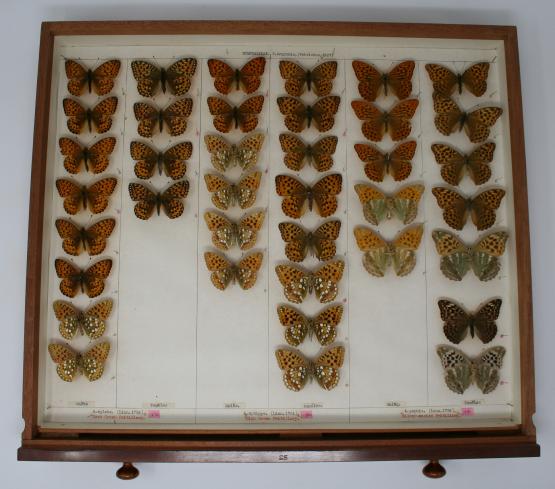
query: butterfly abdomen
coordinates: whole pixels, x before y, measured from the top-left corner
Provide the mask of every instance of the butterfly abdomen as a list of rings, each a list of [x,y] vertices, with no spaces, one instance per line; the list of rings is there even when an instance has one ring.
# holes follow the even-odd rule
[[[165,160],[164,153],[162,152],[157,153],[156,162],[158,169],[159,175],[161,176],[163,171]]]
[[[458,74],[457,75],[457,81],[458,93],[461,94],[462,94],[463,88],[463,75],[464,74],[460,73]]]
[[[240,69],[235,69],[234,76],[235,86],[236,90],[240,90],[241,73]]]
[[[388,97],[388,89],[389,81],[389,77],[387,73],[383,73],[381,76],[381,83],[384,89],[384,96]]]
[[[91,156],[90,151],[88,147],[84,147],[82,151],[82,160],[84,164],[85,168],[85,169],[88,173],[89,170],[89,168],[88,164],[91,158]]]
[[[466,123],[468,116],[467,112],[462,112],[460,117],[459,126],[459,131],[462,131]]]
[[[164,124],[164,110],[160,110],[159,112],[158,110],[156,117],[158,121],[159,131],[161,133],[162,133]]]
[[[86,117],[87,125],[89,132],[92,132],[92,111],[89,107],[86,111]]]
[[[162,92],[165,94],[166,92],[166,87],[168,79],[168,77],[166,69],[162,68],[160,71],[160,80]]]
[[[311,88],[313,76],[311,70],[307,70],[305,74],[305,81],[307,86],[307,90],[311,92]]]
[[[306,113],[307,127],[309,128],[311,127],[311,123],[313,119],[314,115],[314,111],[312,106],[307,106],[306,109]]]
[[[92,92],[93,72],[92,71],[90,68],[87,71],[86,78],[87,82],[88,90],[89,93],[93,93]]]

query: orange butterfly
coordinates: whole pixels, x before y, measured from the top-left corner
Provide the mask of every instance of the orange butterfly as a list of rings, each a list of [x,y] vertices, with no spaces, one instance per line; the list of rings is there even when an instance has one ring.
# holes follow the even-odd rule
[[[71,255],[76,256],[80,255],[82,249],[88,252],[90,256],[100,254],[105,250],[107,243],[107,238],[109,238],[115,226],[116,222],[114,218],[108,218],[99,221],[93,225],[87,228],[83,227],[79,227],[69,220],[61,219],[56,219],[55,224],[56,228],[60,237],[63,241],[62,246],[65,252]]]
[[[86,270],[78,268],[68,261],[61,259],[55,259],[55,269],[58,277],[62,279],[60,283],[60,291],[66,296],[72,298],[76,296],[78,292],[85,293],[91,298],[97,297],[103,292],[105,285],[105,280],[109,276],[112,266],[112,259],[103,259],[90,266]]]
[[[278,97],[277,102],[280,111],[285,117],[284,121],[286,128],[293,132],[299,133],[306,127],[310,128],[312,124],[320,132],[325,132],[331,130],[335,121],[334,117],[338,110],[341,98],[337,96],[326,96],[319,99],[312,105],[305,105],[300,99],[291,97]]]
[[[489,63],[485,62],[481,62],[471,66],[462,73],[455,73],[442,65],[434,64],[426,64],[425,67],[433,84],[434,91],[449,98],[457,88],[460,95],[464,85],[472,94],[478,97],[482,96],[485,92],[487,88],[487,81],[489,69]]]
[[[182,201],[188,194],[189,188],[189,183],[186,179],[169,186],[164,192],[156,192],[141,184],[135,183],[130,183],[128,188],[131,200],[138,203],[134,207],[134,213],[139,219],[146,220],[151,217],[155,208],[159,216],[161,207],[167,216],[171,219],[181,216],[184,210],[184,205]]]
[[[484,142],[488,137],[490,133],[490,129],[496,122],[503,112],[503,109],[493,106],[487,106],[474,109],[470,111],[462,111],[459,107],[453,100],[438,93],[433,94],[435,117],[435,126],[440,133],[447,136],[458,130],[461,131],[464,129],[471,142],[476,143]]]
[[[357,117],[363,121],[362,128],[363,135],[368,139],[376,142],[381,141],[386,133],[389,133],[393,141],[399,141],[408,137],[412,131],[411,120],[419,104],[418,99],[408,99],[397,103],[390,111],[383,111],[371,102],[364,100],[355,100],[351,102],[352,107]]]
[[[259,87],[261,83],[261,78],[265,69],[265,57],[256,57],[247,62],[241,69],[234,69],[226,63],[217,59],[209,59],[207,62],[210,74],[214,79],[214,87],[220,93],[226,95],[234,88],[237,90],[242,90],[248,94],[255,92]]]
[[[134,169],[135,175],[141,179],[148,179],[152,177],[156,168],[157,168],[160,176],[163,173],[174,180],[178,180],[184,177],[187,168],[186,161],[191,157],[192,151],[192,142],[187,142],[179,143],[162,152],[157,151],[145,143],[134,141],[130,143],[130,152],[131,156],[136,162]]]
[[[283,198],[282,205],[282,209],[285,215],[292,218],[299,218],[305,213],[307,208],[311,211],[315,203],[320,217],[328,217],[334,214],[338,205],[336,196],[341,192],[342,186],[342,175],[338,173],[335,174],[327,175],[311,186],[306,185],[295,178],[288,175],[277,175],[275,181],[277,194]]]
[[[112,127],[112,117],[116,111],[118,103],[118,98],[114,96],[104,99],[91,109],[89,108],[86,109],[76,101],[67,97],[63,101],[64,114],[68,117],[67,124],[68,129],[74,134],[79,134],[83,131],[83,127],[87,124],[88,131],[92,132],[93,128],[97,133],[101,134],[107,132]]]
[[[237,282],[243,290],[251,289],[255,284],[257,279],[257,273],[261,266],[263,258],[262,252],[254,252],[244,257],[235,265],[224,256],[217,253],[207,252],[204,255],[207,268],[211,272],[211,280],[214,286],[220,290],[225,290],[229,284]]]
[[[279,64],[280,73],[285,82],[285,90],[289,95],[297,97],[303,94],[305,90],[312,91],[318,96],[322,96],[329,95],[333,86],[333,82],[337,73],[337,61],[328,61],[320,64],[311,70],[306,70],[298,64],[291,61],[282,60]]]
[[[59,194],[64,200],[63,204],[65,211],[69,214],[74,215],[82,208],[86,211],[88,207],[93,214],[97,214],[104,211],[108,205],[108,198],[113,192],[117,184],[117,178],[111,177],[99,180],[90,186],[81,186],[73,181],[66,179],[60,179],[56,180],[56,186]]]
[[[210,113],[213,117],[213,125],[219,132],[228,133],[231,129],[235,129],[239,128],[244,133],[252,131],[258,126],[258,117],[263,108],[264,98],[261,94],[257,96],[253,96],[247,99],[239,106],[232,106],[224,99],[217,97],[208,97],[207,101]]]
[[[280,134],[279,138],[282,150],[284,151],[284,164],[290,169],[294,171],[300,171],[304,166],[306,161],[312,165],[317,171],[322,172],[328,171],[333,165],[333,155],[336,149],[338,138],[335,136],[328,136],[324,137],[312,144],[306,144],[298,137],[292,134]]]
[[[371,181],[382,182],[386,174],[390,174],[396,181],[401,181],[407,179],[412,170],[412,159],[415,153],[417,145],[416,141],[407,141],[396,146],[391,152],[383,153],[376,146],[367,144],[355,144],[354,148],[362,162],[366,163],[364,169],[366,175]]]
[[[59,145],[61,153],[65,157],[64,162],[64,167],[69,173],[76,174],[80,171],[81,164],[84,164],[86,172],[90,170],[94,175],[102,172],[109,166],[109,157],[113,152],[116,142],[116,138],[112,137],[108,137],[101,139],[89,147],[83,146],[69,138],[63,137],[59,139]]]
[[[137,121],[139,121],[137,131],[140,136],[151,138],[157,128],[161,134],[165,125],[171,136],[178,136],[186,132],[188,119],[192,111],[193,101],[191,98],[183,98],[174,102],[164,109],[160,110],[148,103],[140,102],[134,104],[134,113]]]
[[[354,60],[352,64],[355,74],[359,82],[358,88],[360,94],[364,99],[372,102],[376,100],[382,88],[386,97],[389,89],[401,100],[407,98],[412,93],[412,78],[415,65],[414,61],[405,61],[400,63],[394,67],[387,73],[383,73],[379,71],[372,65],[363,61]]]
[[[94,71],[90,69],[85,68],[74,60],[66,60],[65,65],[65,69],[68,80],[67,88],[70,94],[76,96],[82,95],[86,86],[90,94],[93,90],[97,95],[102,96],[108,94],[113,88],[114,84],[114,80],[118,75],[121,64],[119,60],[113,59],[100,64]]]
[[[197,60],[193,58],[183,58],[170,65],[167,69],[158,67],[149,62],[141,60],[132,61],[131,66],[133,75],[137,82],[137,89],[140,95],[147,97],[153,97],[160,86],[164,94],[169,87],[170,92],[177,96],[183,95],[189,91],[191,84],[191,80],[196,70],[197,64]]]
[[[310,233],[297,224],[289,222],[281,222],[278,226],[282,239],[286,243],[285,250],[285,254],[290,261],[297,262],[303,262],[308,253],[322,261],[327,261],[334,257],[336,253],[336,247],[335,240],[338,238],[341,226],[341,221],[337,220],[332,220],[323,223]]]
[[[437,162],[441,167],[441,175],[446,182],[457,187],[463,176],[465,168],[471,178],[476,185],[480,185],[485,183],[491,178],[491,169],[489,165],[492,161],[496,145],[492,142],[488,142],[481,145],[468,154],[463,154],[448,145],[442,144],[433,144],[431,148]]]

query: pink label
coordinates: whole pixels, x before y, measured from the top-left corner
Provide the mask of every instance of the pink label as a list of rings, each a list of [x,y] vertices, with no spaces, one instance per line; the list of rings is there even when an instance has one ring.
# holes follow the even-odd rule
[[[300,413],[301,418],[304,419],[311,419],[313,418],[313,414],[312,410],[301,410]]]
[[[148,410],[147,413],[147,418],[152,419],[160,419],[160,410]]]
[[[462,407],[461,410],[461,416],[474,416],[475,412],[473,407]]]

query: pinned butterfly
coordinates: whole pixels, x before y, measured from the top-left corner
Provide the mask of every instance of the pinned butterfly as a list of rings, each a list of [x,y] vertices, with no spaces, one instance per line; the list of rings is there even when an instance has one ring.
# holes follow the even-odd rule
[[[402,62],[393,67],[389,72],[380,72],[374,65],[358,60],[353,60],[352,66],[359,83],[358,87],[360,95],[366,100],[371,102],[375,101],[381,92],[387,97],[390,92],[400,100],[406,99],[412,92],[412,78],[415,66],[414,61],[410,60]]]
[[[299,225],[291,222],[282,222],[278,226],[282,239],[286,243],[285,250],[285,254],[290,261],[297,262],[302,262],[308,254],[314,256],[321,261],[327,261],[334,257],[336,253],[336,247],[335,240],[338,238],[341,226],[341,221],[337,220],[331,220],[320,225],[313,231],[307,231]]]
[[[192,151],[192,143],[187,141],[175,145],[164,151],[158,151],[145,143],[137,141],[132,141],[130,145],[130,152],[131,156],[136,162],[134,168],[134,172],[137,177],[141,179],[148,179],[152,177],[157,169],[159,175],[163,174],[174,180],[178,180],[184,177],[186,172],[187,166],[186,162],[191,157]]]
[[[68,59],[65,63],[65,70],[68,81],[67,88],[70,94],[76,96],[81,96],[84,92],[93,93],[100,96],[106,95],[113,90],[115,80],[120,70],[121,62],[115,59],[105,61],[93,70],[83,66],[75,60]]]
[[[117,179],[111,177],[99,180],[90,186],[80,185],[71,180],[65,179],[60,179],[56,180],[56,187],[60,196],[64,199],[63,204],[64,209],[68,214],[73,215],[77,214],[81,209],[86,210],[90,210],[94,215],[105,211],[109,203],[109,198],[112,194],[117,184]]]
[[[89,147],[80,145],[79,143],[69,138],[63,137],[59,139],[60,152],[64,157],[64,167],[70,174],[78,174],[81,170],[82,164],[85,168],[85,170],[97,174],[105,171],[109,164],[109,158],[115,148],[116,140],[114,137],[106,137],[97,141]]]
[[[412,173],[412,162],[417,146],[416,141],[407,141],[397,145],[391,152],[383,152],[375,146],[370,144],[355,144],[354,148],[360,160],[365,163],[364,168],[364,172],[369,179],[376,182],[382,182],[387,174],[391,175],[395,181],[403,181]]]
[[[212,96],[207,98],[207,102],[210,114],[213,116],[213,124],[216,130],[223,133],[228,133],[234,129],[240,129],[244,134],[255,130],[259,122],[259,116],[262,110],[264,102],[264,98],[261,94],[245,99],[238,107],[221,98]]]
[[[254,252],[242,258],[236,263],[229,260],[224,256],[218,253],[210,252],[205,252],[204,257],[207,268],[211,273],[210,277],[213,284],[216,288],[223,291],[231,284],[237,282],[243,290],[247,290],[251,288],[255,285],[257,279],[257,275],[262,263],[263,258],[263,254],[259,252]]]
[[[333,83],[337,73],[337,61],[327,61],[322,63],[311,69],[305,69],[300,65],[292,61],[285,60],[281,60],[279,64],[280,73],[285,82],[285,89],[288,94],[294,97],[298,97],[306,91],[312,91],[315,95],[320,96],[329,95],[333,87]]]
[[[244,137],[238,144],[230,143],[220,136],[216,135],[205,135],[204,139],[206,147],[211,156],[211,162],[215,169],[224,173],[228,170],[236,166],[240,167],[242,171],[247,171],[253,168],[257,163],[260,151],[264,142],[265,137],[263,133],[258,133]]]
[[[137,183],[130,183],[128,188],[130,197],[132,201],[137,202],[134,207],[134,212],[137,218],[144,220],[148,220],[153,214],[155,209],[159,216],[161,208],[169,219],[174,219],[180,217],[184,210],[184,204],[182,200],[187,197],[189,190],[189,182],[185,179],[171,185],[165,190],[161,192],[152,189],[145,185]]]
[[[212,211],[206,211],[204,217],[208,228],[212,233],[212,241],[215,247],[224,251],[229,249],[236,245],[242,250],[246,250],[250,249],[256,244],[258,231],[262,228],[265,216],[265,211],[256,212],[243,216],[237,223],[223,215]]]
[[[444,181],[454,186],[458,186],[466,172],[476,185],[481,185],[487,182],[491,176],[491,172],[490,163],[492,162],[496,145],[492,142],[487,142],[474,149],[469,154],[464,154],[445,144],[433,144],[431,148],[437,162],[441,167],[441,175]]]
[[[74,134],[81,134],[85,127],[91,132],[95,132],[101,134],[110,130],[113,122],[112,117],[116,112],[118,104],[118,97],[112,96],[104,99],[91,108],[85,108],[78,102],[70,98],[63,99],[63,106],[64,112],[67,117],[67,126],[70,132]]]
[[[309,317],[292,307],[285,305],[278,306],[277,311],[280,322],[285,329],[284,333],[287,343],[293,346],[297,346],[302,343],[307,336],[310,338],[314,335],[322,347],[330,344],[335,340],[337,333],[337,327],[341,320],[343,312],[343,306],[339,304],[328,307],[320,312],[314,317]]]
[[[107,240],[110,236],[115,226],[116,222],[114,218],[107,218],[99,221],[87,228],[79,226],[69,220],[58,219],[54,222],[59,235],[62,240],[62,247],[65,252],[73,256],[79,256],[83,250],[92,256],[97,255],[103,252],[107,245]]]
[[[337,96],[326,96],[319,99],[311,105],[305,104],[301,99],[292,97],[278,97],[277,102],[280,111],[284,116],[284,123],[287,129],[295,133],[299,133],[305,129],[313,126],[320,132],[326,132],[332,129],[335,123],[335,115],[338,111],[341,99]]]
[[[68,302],[58,300],[53,303],[53,308],[56,318],[60,321],[59,326],[59,331],[62,337],[68,340],[72,340],[76,336],[77,332],[80,332],[92,340],[100,338],[104,333],[106,329],[106,321],[112,311],[113,303],[112,299],[105,299],[98,302],[85,310],[80,310]]]
[[[171,64],[168,68],[159,67],[152,63],[142,60],[136,60],[132,61],[131,66],[133,75],[137,83],[137,89],[140,95],[147,97],[153,97],[160,89],[165,94],[167,90],[175,96],[180,96],[185,94],[189,91],[193,77],[197,67],[197,60],[193,58],[183,58]]]
[[[104,371],[104,366],[109,354],[110,346],[109,342],[102,342],[95,345],[83,353],[79,353],[72,349],[68,346],[60,343],[52,343],[47,347],[52,360],[56,365],[56,371],[61,380],[72,383],[81,372],[89,381],[95,381],[101,378]]]
[[[171,136],[178,136],[182,134],[186,131],[188,123],[188,119],[191,114],[193,106],[193,100],[190,98],[182,98],[172,103],[164,109],[160,109],[152,104],[144,102],[136,102],[133,107],[135,117],[138,122],[137,131],[140,136],[147,138],[151,138],[157,133],[163,133],[164,127]]]
[[[217,91],[222,94],[227,95],[233,90],[241,90],[247,94],[251,94],[260,88],[261,78],[264,73],[266,61],[264,57],[255,57],[247,62],[240,68],[234,68],[225,62],[217,59],[209,59],[207,62],[210,74],[214,80],[214,86]]]
[[[414,220],[417,214],[419,201],[424,191],[424,186],[419,184],[415,185],[406,186],[392,195],[388,195],[373,186],[365,184],[355,184],[355,190],[362,205],[363,214],[366,220],[372,224],[377,225],[381,222],[395,217],[400,220],[403,224],[409,224]]]
[[[311,144],[306,144],[298,137],[292,134],[280,134],[279,139],[284,155],[284,163],[286,167],[294,171],[298,172],[307,164],[312,166],[319,172],[324,172],[329,170],[333,165],[333,155],[336,149],[338,140],[337,136],[326,136]]]
[[[206,174],[204,178],[207,189],[212,195],[211,199],[213,204],[220,210],[226,210],[231,207],[238,205],[242,210],[251,207],[256,200],[257,191],[260,184],[261,176],[261,172],[253,172],[240,178],[237,183],[231,183],[221,176],[214,174]]]
[[[55,259],[55,268],[57,275],[61,280],[59,290],[66,296],[72,298],[76,296],[79,292],[86,293],[88,297],[93,298],[99,296],[103,291],[105,287],[105,281],[109,276],[112,266],[112,259],[106,259],[101,260],[84,269],[79,268],[73,264],[63,259]]]

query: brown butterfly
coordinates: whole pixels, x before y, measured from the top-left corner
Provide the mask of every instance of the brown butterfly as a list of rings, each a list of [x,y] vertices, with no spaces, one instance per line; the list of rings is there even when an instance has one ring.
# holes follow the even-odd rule
[[[476,226],[478,230],[484,230],[489,228],[495,223],[496,217],[495,211],[499,208],[501,201],[505,195],[504,189],[492,189],[484,191],[472,198],[468,198],[453,190],[443,187],[436,187],[431,190],[437,201],[438,205],[443,211],[443,217],[446,223],[454,229],[461,230],[465,225],[469,215],[472,221]]]
[[[436,161],[441,167],[441,175],[444,180],[451,185],[458,186],[464,174],[465,169],[475,184],[480,185],[485,183],[491,178],[491,169],[489,165],[492,161],[496,145],[492,142],[488,142],[481,145],[468,154],[461,153],[449,146],[444,144],[433,144],[431,148],[434,154]]]
[[[259,87],[261,83],[261,78],[265,69],[265,57],[257,57],[250,60],[240,69],[234,69],[226,63],[217,59],[209,59],[207,62],[210,74],[214,79],[214,87],[220,93],[226,95],[233,90],[242,90],[248,94],[255,92]]]
[[[79,292],[85,293],[91,298],[97,297],[103,292],[105,285],[105,281],[109,275],[112,267],[112,259],[104,259],[97,262],[86,269],[81,269],[69,262],[63,259],[55,259],[55,268],[57,275],[61,279],[60,286],[60,291],[66,296],[72,298],[76,296]]]
[[[242,258],[236,265],[223,256],[217,253],[209,252],[205,252],[204,256],[207,268],[211,272],[211,280],[214,286],[220,290],[225,290],[229,284],[237,282],[243,290],[251,289],[257,281],[257,273],[261,266],[264,255],[260,252],[254,252]]]
[[[279,196],[284,197],[282,203],[282,209],[285,215],[295,219],[300,218],[307,211],[307,207],[311,212],[315,203],[319,215],[322,217],[328,217],[334,214],[337,209],[338,204],[336,196],[341,192],[342,186],[342,175],[338,173],[329,175],[323,177],[312,186],[306,185],[294,177],[287,175],[277,175],[275,179],[276,191]]]
[[[67,88],[70,94],[76,96],[82,95],[85,89],[91,94],[93,90],[97,95],[102,96],[108,94],[113,88],[115,79],[118,75],[121,64],[119,60],[114,59],[106,61],[93,70],[84,67],[74,60],[67,59],[65,63],[65,70],[68,81]]]
[[[212,233],[212,242],[219,250],[228,250],[236,244],[241,250],[247,250],[252,248],[256,243],[258,231],[261,229],[265,216],[265,212],[261,211],[245,215],[237,222],[232,221],[226,217],[218,213],[207,211],[204,215],[208,228]]]
[[[436,64],[426,64],[425,67],[432,82],[434,91],[449,98],[457,88],[459,94],[462,94],[463,86],[474,95],[478,97],[482,96],[485,92],[487,88],[487,82],[489,67],[489,63],[484,62],[474,64],[468,68],[462,73],[455,73],[444,66]]]
[[[339,304],[327,308],[321,311],[314,317],[307,317],[303,313],[292,307],[284,305],[278,306],[277,311],[280,322],[286,329],[285,336],[287,343],[293,346],[297,346],[304,341],[307,335],[311,338],[314,333],[319,343],[323,346],[329,345],[335,340],[337,332],[336,329],[341,320],[343,312],[343,306]]]
[[[357,60],[353,60],[352,64],[355,74],[359,82],[358,88],[360,94],[364,99],[372,102],[375,101],[382,89],[387,98],[389,89],[400,100],[405,99],[412,93],[412,78],[415,65],[414,61],[404,61],[395,66],[388,73],[383,73],[378,70],[371,64]]]
[[[285,82],[285,89],[288,94],[295,97],[302,95],[307,90],[311,90],[318,96],[329,95],[333,87],[333,82],[337,73],[337,61],[327,61],[320,64],[311,70],[306,70],[298,64],[291,61],[282,60],[279,64],[280,73]]]
[[[165,126],[171,136],[178,136],[184,133],[187,128],[188,118],[192,112],[193,102],[192,98],[183,98],[174,102],[164,109],[160,109],[156,108],[150,104],[142,102],[135,103],[133,107],[136,119],[139,123],[137,129],[138,134],[144,137],[151,138],[156,130],[161,134]]]
[[[324,223],[311,232],[308,232],[300,226],[296,224],[288,222],[283,222],[278,225],[281,236],[283,240],[286,244],[285,249],[285,254],[290,261],[297,262],[303,262],[308,253],[321,261],[326,261],[334,257],[336,253],[336,248],[335,241],[339,235],[341,224],[340,220],[332,220]]]
[[[453,343],[458,344],[466,337],[469,331],[472,338],[476,335],[483,343],[489,343],[497,335],[497,326],[495,322],[498,317],[502,303],[502,299],[493,299],[482,305],[479,308],[475,313],[468,313],[459,305],[449,300],[439,300],[438,302],[441,318],[444,322],[443,330],[446,337]]]
[[[205,174],[205,181],[208,192],[213,193],[211,200],[218,209],[225,210],[238,204],[241,209],[249,208],[254,204],[260,183],[261,175],[260,171],[245,175],[235,184],[230,183],[221,176],[214,174]]]
[[[63,99],[64,114],[68,117],[67,124],[68,129],[74,134],[81,134],[86,123],[89,132],[95,131],[100,134],[107,132],[112,127],[112,117],[116,111],[118,103],[118,98],[114,96],[104,99],[92,108],[86,109],[75,100],[68,98]]]
[[[186,161],[191,157],[192,151],[192,142],[187,142],[179,143],[164,151],[158,152],[147,144],[133,140],[130,145],[130,152],[131,156],[136,162],[134,168],[134,172],[137,177],[141,179],[150,179],[154,174],[156,168],[160,176],[163,173],[174,180],[178,180],[184,177],[187,168]]]
[[[83,353],[78,353],[73,350],[69,346],[58,343],[53,343],[49,344],[48,349],[51,358],[57,366],[56,371],[58,375],[63,381],[72,382],[79,373],[82,372],[89,381],[96,381],[101,377],[104,371],[104,364],[107,359],[110,349],[110,344],[107,342],[102,342],[95,345]]]
[[[276,273],[284,289],[284,294],[287,299],[294,303],[302,303],[308,294],[314,293],[320,303],[326,303],[332,301],[336,298],[338,291],[338,285],[342,277],[345,265],[342,260],[333,260],[326,263],[313,272],[308,272],[298,266],[288,265],[279,265],[275,267]]]
[[[165,94],[167,89],[173,94],[180,97],[189,91],[191,84],[191,80],[196,70],[197,64],[197,60],[193,58],[182,58],[170,65],[167,69],[158,67],[149,62],[141,60],[132,61],[131,66],[134,78],[137,82],[137,89],[140,95],[147,97],[153,97],[160,87]]]
[[[226,133],[238,128],[245,133],[253,131],[258,126],[258,117],[263,108],[264,98],[261,94],[247,99],[238,106],[232,106],[224,99],[217,97],[208,97],[207,101],[210,114],[214,116],[213,121],[213,125],[219,132]]]
[[[355,144],[354,147],[361,161],[365,162],[364,170],[367,177],[371,180],[377,182],[382,182],[386,174],[390,174],[396,181],[401,181],[407,179],[412,170],[412,162],[416,149],[417,145],[416,141],[408,141],[399,144],[391,151],[385,153],[375,146],[368,144]]]
[[[85,165],[85,170],[97,174],[102,172],[109,166],[109,157],[113,152],[116,142],[116,138],[112,137],[106,137],[98,141],[89,147],[83,146],[69,138],[63,137],[59,139],[59,145],[61,153],[65,157],[64,162],[64,167],[70,174],[76,174],[80,172],[81,164]]]
[[[54,222],[59,235],[63,239],[62,246],[65,252],[73,256],[79,256],[82,250],[87,251],[90,256],[101,254],[105,249],[107,244],[107,238],[109,238],[115,226],[116,222],[114,218],[107,218],[99,221],[87,228],[78,226],[68,220],[58,219]]]
[[[285,115],[284,122],[287,129],[295,133],[299,133],[306,127],[310,128],[312,124],[320,132],[325,132],[331,130],[335,121],[334,117],[338,110],[341,98],[337,96],[326,96],[319,99],[312,105],[305,105],[301,99],[290,97],[278,97],[277,102],[280,112]]]
[[[453,100],[438,93],[433,94],[435,117],[435,125],[438,131],[442,134],[448,136],[457,130],[461,131],[464,129],[471,142],[476,143],[484,142],[488,137],[490,133],[490,129],[496,122],[503,112],[500,107],[488,106],[477,108],[470,111],[462,111],[459,107]]]
[[[304,167],[305,163],[312,165],[317,171],[322,172],[328,171],[333,165],[333,155],[335,152],[338,140],[337,136],[328,136],[324,137],[312,144],[306,144],[298,137],[292,134],[284,134],[279,135],[281,147],[284,153],[284,164],[290,169],[298,172]]]
[[[371,102],[364,100],[353,100],[351,104],[356,116],[363,121],[361,129],[364,136],[369,140],[376,142],[381,141],[387,132],[393,141],[399,141],[408,137],[412,131],[411,120],[420,102],[416,99],[408,99],[397,103],[391,110],[383,111]]]
[[[92,340],[100,338],[104,334],[106,327],[105,321],[110,315],[114,302],[110,299],[105,299],[98,302],[93,306],[85,310],[81,311],[68,302],[58,300],[53,302],[53,309],[56,317],[60,322],[59,327],[59,331],[62,337],[68,340],[73,339],[78,331],[86,335]]]
[[[130,183],[128,188],[131,200],[137,202],[134,207],[134,213],[139,219],[148,220],[156,209],[157,215],[160,215],[160,209],[162,208],[169,219],[174,219],[182,215],[184,208],[184,203],[181,201],[188,195],[189,187],[189,183],[186,179],[173,184],[162,192],[156,192],[144,185],[136,183]]]
[[[211,155],[211,163],[218,171],[223,172],[237,165],[245,172],[255,166],[258,160],[259,153],[262,147],[265,138],[264,134],[258,133],[251,135],[245,136],[239,143],[235,144],[228,143],[223,137],[216,135],[205,135],[204,140],[208,151]]]
[[[65,179],[60,179],[56,180],[56,186],[59,194],[64,200],[63,204],[65,211],[69,214],[74,215],[82,208],[85,210],[89,209],[94,215],[103,212],[108,206],[108,199],[113,192],[117,184],[117,178],[110,177],[99,180],[90,186],[80,185],[71,180]]]

